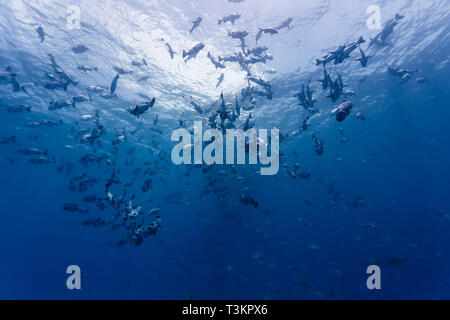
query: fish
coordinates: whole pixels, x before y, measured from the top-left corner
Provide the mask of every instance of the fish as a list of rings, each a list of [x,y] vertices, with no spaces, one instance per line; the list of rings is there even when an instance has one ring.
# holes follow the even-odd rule
[[[237,13],[233,13],[226,16],[224,16],[219,19],[218,20],[218,25],[221,25],[222,23],[231,22],[234,26],[235,21],[239,19],[241,16],[241,15]]]
[[[36,158],[32,158],[28,160],[29,163],[36,164],[46,164],[55,163],[55,158],[49,159],[45,157],[38,157]]]
[[[46,155],[48,154],[48,150],[41,150],[37,148],[31,147],[33,148],[23,148],[16,151],[16,153],[22,154],[25,155]]]
[[[92,100],[90,96],[80,95],[76,96],[75,95],[72,99],[72,100],[74,104],[78,103],[87,102]]]
[[[114,94],[116,90],[117,84],[119,78],[119,74],[117,74],[114,78],[111,83],[110,89],[110,93],[113,94]]]
[[[266,33],[272,35],[277,34],[278,32],[276,28],[272,27],[266,27],[264,28],[260,28],[260,32]]]
[[[73,47],[72,46],[72,51],[77,54],[83,53],[87,51],[88,49],[87,47],[82,44],[78,44],[80,45],[77,45]]]
[[[228,35],[233,38],[236,39],[241,39],[245,38],[248,34],[248,32],[246,31],[236,31],[232,32],[228,31]]]
[[[331,61],[336,59],[342,52],[345,48],[345,45],[340,45],[335,49],[331,51],[326,55],[321,58],[317,58],[316,61],[316,65],[325,64]]]
[[[218,56],[218,60],[220,61],[229,62],[238,62],[242,61],[243,57],[241,52],[237,53],[239,54],[235,54],[230,56],[224,57]]]
[[[49,126],[47,127],[57,126],[63,124],[63,121],[61,120],[56,121],[52,120],[47,120],[45,119],[39,122],[42,126]]]
[[[203,113],[203,111],[199,103],[196,101],[191,97],[190,102],[191,104],[198,113],[201,114]]]
[[[113,68],[117,73],[121,75],[132,74],[133,72],[134,71],[124,69],[118,66],[113,66]]]
[[[338,64],[343,62],[344,60],[350,56],[351,52],[357,48],[360,44],[365,42],[365,41],[361,35],[358,40],[349,44],[344,46],[343,50],[342,50],[337,54],[336,55],[335,59],[334,64]]]
[[[96,202],[98,199],[96,195],[95,194],[91,194],[86,196],[83,198],[83,201],[89,203]]]
[[[156,100],[154,97],[151,101],[147,102],[143,102],[133,106],[129,107],[128,110],[129,113],[137,117],[144,113],[150,108],[152,108]]]
[[[187,58],[185,60],[186,63],[189,59],[196,58],[197,54],[206,46],[202,43],[198,43],[192,48],[186,52],[187,51],[183,50],[182,55],[183,58]]]
[[[91,86],[87,87],[87,90],[100,95],[101,97],[106,98],[110,98],[115,97],[115,94],[111,94],[110,92],[110,88],[103,87],[93,85],[95,86]]]
[[[147,179],[144,183],[144,184],[141,189],[142,189],[143,192],[147,192],[151,187],[152,183],[152,179]]]
[[[288,28],[289,30],[290,26],[290,23],[294,20],[290,17],[289,17],[278,26],[275,29],[279,31],[280,30],[284,28]]]
[[[313,134],[312,138],[313,142],[314,140],[315,146],[314,150],[318,156],[321,156],[324,152],[324,147],[323,149],[324,143],[321,139],[320,141],[315,134]]]
[[[220,69],[226,68],[224,67],[226,66],[221,63],[215,60],[211,53],[209,51],[207,55],[207,56],[210,60],[213,65],[217,68],[222,68]]]
[[[420,70],[416,69],[410,70],[399,67],[393,68],[394,67],[389,67],[387,68],[390,74],[400,77],[400,78],[405,76],[406,75],[410,75],[419,71]]]
[[[60,81],[63,81],[69,84],[76,86],[78,83],[73,80],[57,63],[55,59],[52,54],[48,54],[49,57],[51,61],[51,64],[57,77],[59,77]]]
[[[221,73],[221,74],[218,79],[218,81],[216,85],[216,88],[218,88],[222,83],[224,79],[224,73]]]
[[[170,44],[167,42],[166,41],[166,45],[168,49],[168,51],[170,55],[171,59],[174,59],[174,56],[176,53],[172,48]]]
[[[337,74],[337,79],[331,82],[330,85],[330,94],[327,96],[331,98],[333,102],[337,101],[343,92],[344,86],[342,78],[338,72],[336,72]]]
[[[16,142],[16,137],[14,134],[13,136],[7,137],[0,137],[0,145],[3,145],[8,144],[14,142]]]
[[[275,28],[271,27],[267,27],[265,28],[260,28],[256,36],[256,43],[258,43],[258,41],[261,37],[263,33],[266,33],[272,35],[279,33],[277,32],[279,31]]]
[[[359,111],[355,113],[355,116],[357,119],[364,120],[366,119],[364,115],[361,111]]]
[[[372,38],[369,44],[369,48],[373,45],[375,45],[379,47],[383,47],[387,45],[388,44],[387,40],[394,30],[394,27],[399,23],[397,22],[405,17],[399,14],[395,14],[394,18],[389,19],[384,25],[382,31],[377,34],[374,38]]]
[[[238,116],[240,116],[241,110],[239,105],[238,102],[237,94],[236,93],[235,100],[235,109]]]
[[[98,68],[93,66],[83,65],[79,65],[78,64],[77,69],[85,72],[90,71],[98,71]]]
[[[193,24],[189,32],[191,35],[193,31],[197,28],[198,28],[202,20],[202,19],[203,18],[199,17],[191,23],[193,23]]]
[[[46,89],[53,90],[58,89],[66,91],[69,84],[70,83],[60,81],[58,80],[54,80],[56,81],[52,81],[45,84],[44,86]]]
[[[45,34],[44,30],[42,26],[39,26],[36,30],[37,33],[40,39],[41,44],[43,41],[44,43],[45,38]]]
[[[358,62],[359,60],[362,67],[366,67],[368,60],[371,56],[366,56],[366,55],[363,50],[362,50],[360,46],[359,48],[360,52],[360,58],[357,59]]]
[[[345,120],[346,118],[350,113],[353,106],[352,102],[348,100],[346,100],[340,104],[334,109],[332,110],[332,114],[336,116],[336,120],[339,122],[341,122]]]
[[[244,38],[241,38],[240,41],[242,52],[245,52],[246,45],[245,40]]]
[[[145,58],[142,58],[142,62],[137,60],[133,60],[131,64],[133,65],[131,66],[141,67],[143,65],[147,66],[147,62],[146,62]]]
[[[263,53],[268,50],[268,48],[264,46],[263,47],[259,46],[247,51],[247,55],[253,54],[254,55],[258,56],[262,54]]]
[[[16,113],[31,112],[31,108],[30,106],[18,105],[14,105],[12,106],[8,106],[7,108],[7,112],[12,113]]]
[[[71,202],[68,202],[63,204],[62,209],[65,211],[74,212],[87,213],[89,210],[89,208],[83,207],[81,207],[75,203]]]
[[[428,80],[422,77],[417,77],[419,78],[416,78],[415,82],[420,84],[424,84],[428,83]]]
[[[158,207],[151,209],[148,213],[148,215],[159,215],[161,210],[159,207]]]
[[[33,83],[21,84],[17,78],[17,74],[14,72],[12,72],[12,68],[9,66],[5,68],[6,72],[2,73],[0,73],[0,80],[6,81],[6,82],[11,84],[13,88],[13,92],[18,92],[22,90],[22,91],[27,92],[25,89],[26,86],[33,86],[37,85]]]
[[[254,82],[262,86],[267,87],[271,87],[271,85],[269,81],[265,80],[260,77],[252,76],[247,76],[247,80]]]
[[[325,67],[325,65],[323,65],[323,69],[324,73],[323,80],[319,80],[317,81],[322,82],[322,89],[327,89],[332,83],[332,81]]]
[[[48,108],[49,111],[57,110],[59,109],[66,108],[75,107],[75,103],[74,103],[73,99],[65,99],[61,100],[52,100],[49,105]]]
[[[408,258],[396,258],[394,257],[392,258],[387,262],[389,267],[390,266],[400,265],[410,261],[410,259]]]
[[[256,209],[258,206],[259,204],[257,200],[252,197],[248,196],[250,195],[242,194],[240,200],[243,203],[247,205],[253,206]],[[256,257],[254,256],[254,258],[258,258]]]

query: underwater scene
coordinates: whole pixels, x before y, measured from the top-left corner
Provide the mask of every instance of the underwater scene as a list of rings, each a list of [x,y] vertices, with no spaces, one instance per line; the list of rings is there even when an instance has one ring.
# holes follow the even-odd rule
[[[0,0],[0,251],[0,299],[128,299],[187,300],[256,299],[260,300],[373,299],[450,299],[450,97],[450,1],[441,0],[192,0]]]

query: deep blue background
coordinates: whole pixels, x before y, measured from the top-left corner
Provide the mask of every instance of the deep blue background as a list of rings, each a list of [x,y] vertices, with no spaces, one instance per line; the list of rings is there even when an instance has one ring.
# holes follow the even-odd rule
[[[227,197],[199,196],[207,183],[205,175],[196,167],[185,177],[186,168],[173,165],[168,157],[163,171],[157,172],[146,209],[160,205],[164,227],[138,247],[128,245],[118,248],[113,245],[121,236],[121,230],[112,232],[107,228],[82,227],[83,216],[61,210],[63,203],[70,201],[80,202],[84,194],[104,192],[101,183],[86,193],[72,193],[67,188],[71,176],[87,170],[77,164],[70,176],[57,173],[54,165],[32,165],[27,162],[27,157],[17,154],[18,144],[0,145],[0,299],[318,299],[423,299],[450,298],[450,231],[449,210],[450,114],[448,53],[448,38],[431,42],[429,53],[416,55],[406,67],[420,69],[420,74],[403,84],[388,75],[384,67],[361,84],[352,88],[357,94],[356,105],[364,110],[366,120],[358,120],[353,115],[339,125],[325,112],[328,125],[313,124],[307,133],[281,144],[280,149],[286,156],[278,175],[271,177],[255,175],[256,168],[248,166],[239,169],[239,175],[246,176],[244,181],[234,180],[227,167],[225,176],[220,175],[221,166],[214,168],[210,175],[218,177],[233,191]],[[16,135],[19,142],[49,150],[49,154],[74,162],[87,152],[82,147],[69,152],[63,146],[76,143],[68,137],[72,121],[68,118],[64,126],[53,128],[25,129],[25,123],[46,118],[65,118],[56,114],[10,114],[3,106],[0,111],[0,137]],[[382,267],[382,290],[376,292],[365,289],[366,269],[374,261]],[[125,159],[150,157],[148,150],[137,149],[131,157],[124,151],[137,142],[131,139],[119,151],[119,167],[123,166],[121,180],[135,179],[124,165]],[[82,291],[68,291],[65,285],[67,265],[78,264],[83,272]],[[12,94],[10,86],[1,85],[2,99],[14,104],[27,103],[34,97]],[[260,204],[257,210],[238,201],[241,190],[248,187]],[[13,59],[26,61],[27,54],[20,52],[10,55],[12,47],[2,48],[2,69]],[[313,176],[308,180],[292,179],[289,170],[297,162]],[[324,156],[318,157],[313,151],[311,133],[316,133],[326,142]],[[326,188],[333,180],[344,198],[333,205]],[[174,121],[164,131],[159,148],[171,149],[170,132],[176,126]],[[111,174],[108,168],[92,166],[87,171],[101,180]],[[180,202],[176,204],[165,201],[165,195],[179,191]],[[357,194],[365,198],[365,206],[354,208],[351,202]],[[112,137],[118,127],[108,119],[103,121]],[[337,126],[342,126],[349,142],[341,144]],[[388,265],[391,258],[410,259],[402,264]],[[317,86],[315,93],[324,104],[330,104]],[[41,136],[36,144],[26,139],[28,133]],[[290,92],[284,92],[281,83],[275,95],[291,97]],[[42,89],[33,93],[46,101],[47,93]],[[417,76],[425,77],[429,83],[419,84],[414,81]],[[92,205],[89,215],[93,217],[101,213]],[[372,222],[380,226],[373,229],[361,226]],[[8,164],[7,157],[18,159],[14,165]],[[320,246],[319,250],[310,249],[311,243]],[[137,121],[126,114],[126,121]],[[143,140],[152,137],[147,131]],[[265,127],[261,120],[257,127]]]

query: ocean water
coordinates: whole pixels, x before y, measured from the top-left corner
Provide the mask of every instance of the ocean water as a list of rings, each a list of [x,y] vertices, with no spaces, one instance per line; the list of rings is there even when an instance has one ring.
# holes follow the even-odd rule
[[[450,138],[449,59],[450,3],[444,0],[344,1],[246,0],[237,4],[224,0],[170,1],[25,1],[0,1],[0,153],[0,299],[450,299],[450,225],[449,182]],[[236,112],[236,98],[242,109],[233,126],[242,129],[250,113],[255,129],[280,129],[280,167],[277,175],[260,175],[260,165],[175,165],[171,159],[171,133],[181,125],[191,130],[195,121],[203,121],[204,130],[219,108],[221,92],[229,112]],[[360,66],[358,47],[342,63],[325,65],[333,81],[341,74],[345,92],[334,102],[328,97],[330,89],[322,90],[323,68],[315,61],[340,45],[354,42],[361,36],[367,41],[359,46],[370,57],[366,67]],[[247,31],[245,51],[256,47],[258,28],[275,27],[291,16],[290,27],[279,29],[277,34],[263,33],[257,45],[267,47],[266,61],[247,65],[247,71],[237,62],[223,62],[225,68],[215,68],[206,53],[222,58],[241,52],[240,41],[229,36],[228,31]],[[368,28],[369,5],[379,6],[382,26],[397,14],[403,15],[383,45],[368,45],[380,30]],[[366,268],[375,264],[381,269],[381,290],[368,290]],[[317,112],[305,109],[294,95],[309,83]],[[66,268],[76,264],[81,270],[81,290],[68,290]],[[337,122],[331,111],[348,98],[354,107],[344,121]],[[138,117],[127,111],[129,107],[156,97],[155,105]],[[272,97],[257,95],[266,88],[246,78],[250,74],[270,82]],[[181,53],[199,43],[205,44],[196,57],[185,62]],[[217,19],[235,12],[241,14],[237,21],[218,24]],[[402,79],[388,71],[388,67],[412,70]],[[69,104],[53,111],[52,102],[69,99]],[[323,154],[316,153],[314,137],[323,142]],[[199,27],[189,32],[196,17],[203,17]],[[191,97],[202,107],[202,115],[193,108]],[[119,72],[117,87],[112,91],[111,82]],[[146,237],[137,229],[152,226]],[[79,69],[82,65],[96,68],[87,72]],[[74,97],[88,100],[71,104]],[[175,52],[172,60],[167,42]],[[307,128],[301,126],[308,115]],[[223,72],[223,83],[216,85]],[[84,200],[92,194],[92,203]]]

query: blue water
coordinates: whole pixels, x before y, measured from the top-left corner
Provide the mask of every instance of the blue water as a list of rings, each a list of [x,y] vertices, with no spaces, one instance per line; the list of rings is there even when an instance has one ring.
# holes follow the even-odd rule
[[[450,128],[449,69],[450,2],[441,0],[341,1],[247,0],[239,4],[216,0],[180,1],[19,1],[0,2],[0,70],[7,77],[0,80],[0,138],[16,137],[14,141],[0,145],[0,257],[0,298],[7,299],[432,299],[450,298],[449,193]],[[256,128],[277,128],[288,137],[280,142],[280,170],[276,176],[261,176],[258,165],[238,165],[236,173],[228,165],[216,165],[203,173],[204,166],[174,165],[171,160],[171,134],[182,116],[188,128],[201,119],[207,128],[207,119],[215,110],[221,91],[229,104],[250,84],[238,63],[225,62],[226,69],[215,69],[206,53],[224,57],[240,51],[239,40],[227,36],[227,31],[248,31],[247,46],[252,49],[259,27],[275,26],[292,16],[292,24],[273,36],[263,34],[257,45],[266,46],[274,59],[251,66],[251,73],[272,83],[273,100],[255,95],[255,109],[242,112],[235,124],[240,129],[251,111]],[[339,45],[357,40],[360,35],[368,41],[360,46],[371,58],[364,69],[357,60],[358,48],[341,64],[328,63],[333,80],[339,71],[355,108],[341,124],[330,113],[345,97],[333,103],[320,85],[323,69],[314,62]],[[149,222],[148,210],[160,207],[161,226],[138,246],[131,242],[118,246],[132,220],[119,224],[133,193],[133,205],[142,206],[146,215],[134,220]],[[82,201],[89,193],[105,199],[105,182],[115,169],[120,182],[110,188],[117,197],[127,190],[117,221],[100,227],[83,226],[83,220],[113,217],[117,211],[107,206],[102,212],[96,204]],[[380,6],[382,24],[398,13],[405,16],[394,28],[386,47],[366,47],[379,30],[368,30],[366,8],[373,4]],[[293,95],[310,80],[318,112],[311,117],[307,131],[299,129],[308,113]],[[78,83],[62,90],[44,88],[49,79],[47,73],[56,73],[47,54],[52,54],[60,68]],[[133,72],[119,76],[115,97],[108,99],[87,90],[90,85],[109,87],[116,73],[114,65]],[[66,289],[66,267],[77,264],[82,270],[82,290]],[[366,289],[366,268],[373,263],[381,267],[381,290]],[[57,110],[48,110],[50,101],[90,94],[92,100]],[[68,187],[72,178],[83,173],[98,180],[85,191],[73,192]],[[143,96],[156,97],[156,105],[138,118],[127,112],[127,108],[145,100]],[[106,131],[92,144],[81,142],[81,136],[96,127],[95,110]],[[20,154],[17,150],[33,147],[47,151],[48,164],[33,164],[28,161],[37,156]],[[80,29],[67,28],[68,5],[80,7]],[[386,67],[420,69],[403,82],[388,72]],[[196,57],[185,63],[179,54],[200,42],[206,46]],[[237,11],[241,16],[235,23],[217,24],[217,18]],[[89,153],[105,157],[98,163],[83,164],[78,160]],[[33,127],[30,123],[46,119],[61,121],[61,125]],[[313,134],[324,142],[324,154],[319,156],[314,151]],[[68,202],[90,209],[88,213],[62,210]],[[259,202],[257,208],[239,201],[243,191]],[[206,111],[200,116],[189,102],[192,95]],[[291,177],[296,163],[310,178]],[[10,73],[26,88],[14,92]],[[30,112],[10,112],[12,107],[22,105],[32,107]],[[199,27],[189,34],[192,23],[198,16],[203,18]],[[114,149],[112,141],[123,133],[127,138]],[[78,65],[96,66],[97,71],[78,71]],[[89,50],[77,54],[72,48],[81,44]],[[36,30],[40,25],[46,34],[42,43]],[[165,44],[169,42],[176,54],[172,60]],[[142,186],[151,177],[151,189],[143,193]],[[223,71],[225,81],[217,88],[217,80]],[[355,117],[358,111],[363,113],[365,120]],[[84,122],[83,115],[95,117]]]

